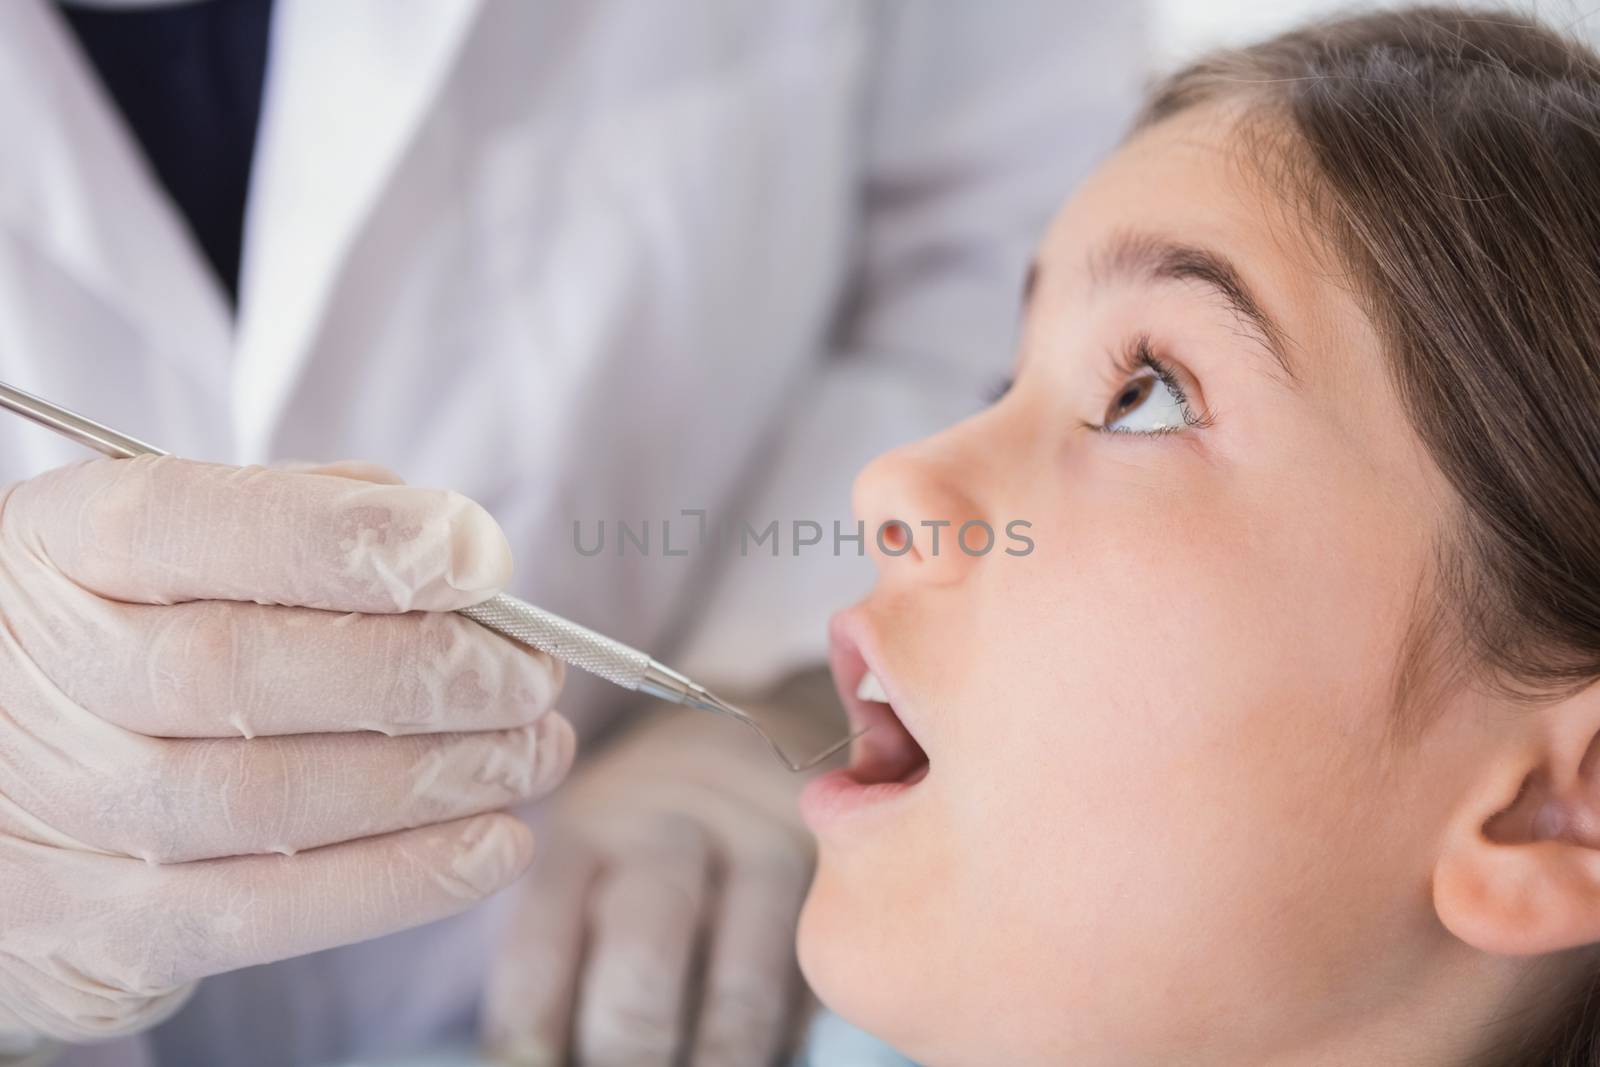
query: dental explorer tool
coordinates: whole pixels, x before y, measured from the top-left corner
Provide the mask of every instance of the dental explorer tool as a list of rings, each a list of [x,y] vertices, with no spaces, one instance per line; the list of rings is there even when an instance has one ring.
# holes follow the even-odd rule
[[[630,646],[504,593],[456,612],[522,645],[537,649],[621,687],[673,703],[728,717],[757,732],[778,759],[792,772],[802,772],[835,755],[860,735],[854,732],[803,762],[795,762],[751,714],[725,701],[701,685]],[[131,458],[142,455],[165,455],[169,453],[0,381],[0,406],[111,458]]]

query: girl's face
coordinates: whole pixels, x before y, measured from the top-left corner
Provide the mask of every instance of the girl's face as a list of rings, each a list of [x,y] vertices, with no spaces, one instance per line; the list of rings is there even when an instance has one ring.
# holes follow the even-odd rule
[[[1390,1053],[1425,1019],[1423,979],[1459,951],[1430,908],[1430,868],[1472,734],[1432,728],[1414,745],[1395,740],[1397,671],[1450,497],[1404,417],[1376,338],[1332,255],[1319,254],[1247,163],[1226,112],[1200,108],[1143,131],[1106,162],[1057,217],[1039,251],[1012,389],[990,409],[932,438],[882,456],[859,476],[855,505],[869,532],[891,519],[911,525],[912,551],[880,557],[877,589],[834,624],[834,672],[849,695],[870,668],[914,745],[883,708],[846,698],[856,716],[881,721],[857,752],[856,778],[904,780],[867,790],[835,775],[809,788],[805,810],[820,840],[820,868],[801,923],[800,950],[807,975],[825,1002],[913,1056],[940,1063],[1162,1064],[1320,1061],[1351,1026],[1391,1026]],[[957,527],[977,518],[997,531],[992,551],[968,556],[951,543]],[[923,521],[948,520],[936,555]],[[1014,519],[1034,548],[1007,536]]]

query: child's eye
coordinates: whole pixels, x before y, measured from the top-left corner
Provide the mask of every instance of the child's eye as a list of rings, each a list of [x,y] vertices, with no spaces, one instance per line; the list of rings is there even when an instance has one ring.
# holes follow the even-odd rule
[[[1211,417],[1196,412],[1174,366],[1155,355],[1148,335],[1139,335],[1125,350],[1115,357],[1115,370],[1122,379],[1105,412],[1102,422],[1091,427],[1104,432],[1155,435],[1208,426]]]
[[[1147,371],[1128,380],[1109,404],[1102,422],[1102,429],[1111,432],[1138,433],[1158,433],[1176,431],[1194,424],[1195,420],[1180,389],[1153,371]]]

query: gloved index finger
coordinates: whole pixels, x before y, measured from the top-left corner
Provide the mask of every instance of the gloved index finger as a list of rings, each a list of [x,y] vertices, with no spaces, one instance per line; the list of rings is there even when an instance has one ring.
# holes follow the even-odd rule
[[[510,580],[511,552],[503,532],[483,508],[457,493],[261,467],[242,468],[164,457],[141,457],[129,460],[97,460],[59,469],[15,486],[4,507],[0,536],[48,561],[77,584],[103,597],[137,603],[164,604],[195,600],[231,600],[366,613],[454,610],[489,598]]]

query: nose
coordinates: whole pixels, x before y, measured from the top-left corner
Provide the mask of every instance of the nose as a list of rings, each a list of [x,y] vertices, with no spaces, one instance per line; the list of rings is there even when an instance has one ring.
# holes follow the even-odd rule
[[[961,426],[934,437],[882,454],[860,472],[853,486],[853,510],[864,525],[864,539],[882,576],[936,584],[955,583],[985,557],[1003,549],[1004,528],[981,502],[982,464],[963,444]]]

